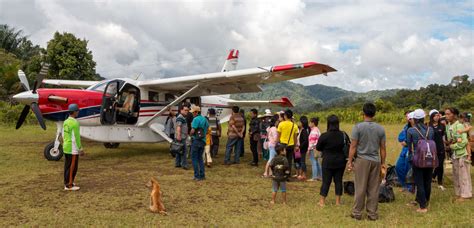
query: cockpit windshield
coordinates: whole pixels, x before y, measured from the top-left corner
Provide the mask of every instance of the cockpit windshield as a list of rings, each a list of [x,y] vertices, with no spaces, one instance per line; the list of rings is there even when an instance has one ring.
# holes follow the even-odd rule
[[[105,92],[104,91],[108,83],[112,81],[113,80],[107,80],[109,81],[105,81],[91,86],[86,89],[89,90],[101,92]],[[123,80],[118,80],[119,82],[119,87],[123,87],[121,86],[125,83],[124,82]],[[115,79],[114,81],[116,81]]]

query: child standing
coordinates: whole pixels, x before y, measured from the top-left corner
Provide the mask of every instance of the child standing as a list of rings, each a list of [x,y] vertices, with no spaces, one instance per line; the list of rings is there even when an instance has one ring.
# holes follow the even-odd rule
[[[320,154],[316,149],[316,145],[318,141],[321,134],[319,128],[318,129],[319,118],[315,117],[317,118],[311,118],[309,126],[310,126],[311,130],[309,137],[309,143],[310,159],[312,166],[312,178],[307,180],[310,181],[322,180],[322,172],[321,167],[318,161]]]
[[[277,142],[278,138],[278,134],[277,130],[276,125],[275,125],[278,118],[278,117],[273,116],[270,120],[270,125],[267,129],[267,138],[265,142],[264,143],[263,147],[267,147],[269,151],[269,158],[265,167],[265,170],[263,176],[264,178],[269,177],[273,174],[271,174],[270,164],[272,160],[277,154],[275,149]]]
[[[212,129],[213,128],[209,127],[206,134],[206,144],[204,148],[204,155],[203,153],[204,159],[206,166],[210,168],[212,163],[211,149],[212,141],[212,135],[211,133]]]
[[[270,167],[271,167],[273,173],[272,188],[272,197],[271,204],[273,205],[275,202],[276,196],[279,189],[282,194],[283,200],[283,204],[286,204],[286,183],[290,173],[289,169],[289,165],[288,161],[286,157],[283,153],[284,149],[284,147],[280,145],[276,146],[277,156],[272,159],[270,163]]]

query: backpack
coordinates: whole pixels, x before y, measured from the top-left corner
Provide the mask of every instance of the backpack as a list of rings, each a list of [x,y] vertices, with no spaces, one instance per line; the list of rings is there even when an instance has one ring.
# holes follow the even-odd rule
[[[350,146],[351,142],[349,136],[343,131],[342,130],[344,142],[343,150],[346,161],[347,160],[349,156]],[[355,156],[354,157],[355,159]]]
[[[381,184],[380,188],[379,189],[379,200],[378,198],[379,203],[385,203],[395,201],[395,195],[392,186],[391,186],[387,184]]]
[[[352,196],[355,194],[355,186],[353,181],[344,181],[343,184],[344,193]]]
[[[434,140],[427,139],[429,134],[429,126],[428,128],[425,136],[415,127],[414,129],[417,131],[422,138],[418,141],[414,156],[413,157],[413,164],[415,167],[422,168],[436,168],[438,165],[438,161],[436,147]]]
[[[285,181],[288,179],[289,175],[289,168],[287,159],[283,156],[279,155],[274,158],[273,159],[271,164],[272,166],[273,175],[273,179],[276,181]]]
[[[400,186],[400,185],[397,174],[396,173],[395,166],[393,166],[389,165],[387,169],[386,175],[385,178],[387,184],[393,186]]]

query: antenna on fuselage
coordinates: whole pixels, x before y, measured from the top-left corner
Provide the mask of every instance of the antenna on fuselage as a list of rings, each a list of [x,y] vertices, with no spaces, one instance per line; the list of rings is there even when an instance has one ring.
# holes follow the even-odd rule
[[[138,74],[137,75],[135,79],[136,80],[140,79],[139,78],[142,74],[142,72],[141,72]]]

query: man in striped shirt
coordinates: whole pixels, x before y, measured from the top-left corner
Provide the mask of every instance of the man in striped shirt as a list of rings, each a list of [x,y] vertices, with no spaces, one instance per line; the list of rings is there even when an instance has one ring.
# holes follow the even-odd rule
[[[64,190],[71,191],[75,191],[80,189],[80,186],[75,186],[74,182],[78,167],[79,155],[84,155],[84,152],[81,143],[79,122],[75,119],[79,113],[79,108],[77,104],[70,104],[68,108],[69,112],[69,117],[64,121],[63,126],[63,151],[65,156],[64,177]]]

